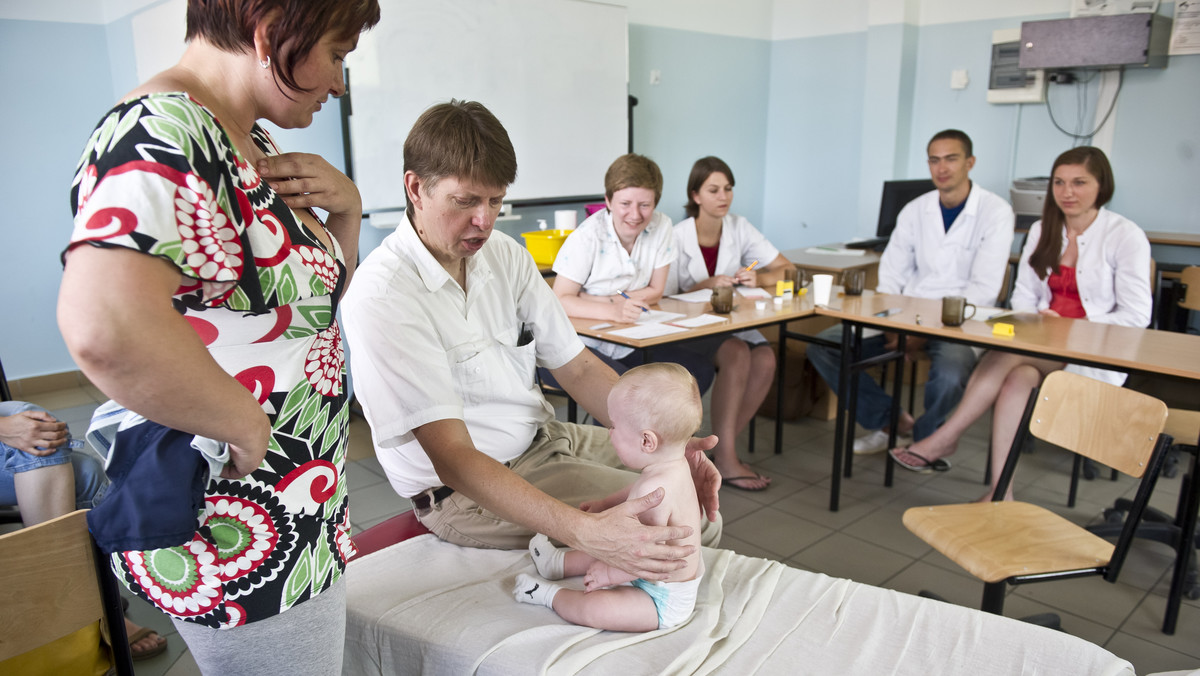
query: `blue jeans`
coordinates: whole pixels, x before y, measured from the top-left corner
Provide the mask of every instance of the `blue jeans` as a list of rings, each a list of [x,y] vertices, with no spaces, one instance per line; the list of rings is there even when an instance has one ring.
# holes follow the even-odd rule
[[[931,435],[945,420],[960,400],[976,361],[975,351],[965,345],[929,339],[924,348],[932,362],[924,393],[925,412],[915,421],[914,438],[918,441]],[[892,398],[874,379],[864,372],[859,373],[855,420],[866,429],[877,430],[885,428],[889,424]],[[806,352],[807,358],[835,393],[840,395],[838,385],[841,362],[841,349],[809,344]],[[885,339],[883,334],[862,340],[862,359],[885,353]],[[818,333],[819,338],[841,343],[843,329],[840,324]]]
[[[0,442],[0,505],[17,505],[14,474],[71,462],[74,476],[77,508],[90,508],[95,498],[107,481],[104,474],[102,462],[98,456],[90,451],[78,452],[64,446],[45,456],[34,456]],[[46,411],[40,407],[26,402],[8,401],[0,403],[0,417],[9,417],[27,411]]]

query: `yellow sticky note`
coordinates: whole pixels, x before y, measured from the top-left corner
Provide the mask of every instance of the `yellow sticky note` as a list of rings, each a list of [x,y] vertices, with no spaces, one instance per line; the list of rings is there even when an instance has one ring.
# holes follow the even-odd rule
[[[777,282],[775,296],[782,296],[788,293],[794,293],[794,282],[781,280]]]
[[[1012,337],[1015,335],[1014,330],[1014,326],[1013,324],[997,322],[993,326],[993,334],[999,336],[1008,337]]]

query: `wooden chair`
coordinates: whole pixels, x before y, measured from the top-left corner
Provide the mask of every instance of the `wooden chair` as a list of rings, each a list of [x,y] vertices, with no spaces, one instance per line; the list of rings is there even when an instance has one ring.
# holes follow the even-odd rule
[[[1183,292],[1181,297],[1178,302],[1179,306],[1188,310],[1195,311],[1200,311],[1200,266],[1190,266],[1183,269],[1181,273],[1180,282],[1183,287]]]
[[[0,673],[80,673],[80,662],[49,664],[51,660],[65,660],[78,654],[73,648],[79,648],[88,669],[99,663],[101,672],[111,663],[121,676],[134,674],[117,583],[108,566],[108,558],[96,549],[87,528],[85,509],[0,537]],[[16,665],[4,661],[28,658],[27,653],[52,643],[38,655],[37,663],[47,669],[43,672],[31,671],[33,664]],[[109,637],[112,654],[100,643],[101,630]]]
[[[1022,422],[997,486],[993,502],[910,508],[903,516],[903,523],[909,530],[985,583],[982,610],[1002,615],[1006,585],[1099,575],[1109,582],[1116,581],[1157,478],[1170,437],[1162,433],[1167,420],[1167,406],[1153,397],[1064,371],[1048,374],[1041,387],[1032,391]],[[1092,458],[1142,480],[1116,546],[1046,509],[1025,502],[1001,500],[1011,482],[1022,447],[1030,434],[1053,444]]]
[[[1081,475],[1086,480],[1091,481],[1099,475],[1099,469],[1091,459],[1076,455],[1073,463],[1068,495],[1068,507],[1075,507],[1079,479]],[[1159,300],[1159,281],[1157,263],[1152,257],[1150,263],[1150,277],[1152,284],[1152,297],[1151,320],[1150,328],[1157,328],[1157,311]],[[1112,469],[1110,473],[1110,481],[1116,481],[1118,477],[1117,469]]]

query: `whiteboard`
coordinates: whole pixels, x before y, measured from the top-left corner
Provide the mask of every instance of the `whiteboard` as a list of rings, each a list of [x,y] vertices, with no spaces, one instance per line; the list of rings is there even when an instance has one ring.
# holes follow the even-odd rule
[[[509,201],[602,194],[606,167],[628,148],[627,24],[625,7],[573,0],[381,0],[382,21],[361,37],[357,50],[348,57],[351,105],[350,136],[354,174],[366,212],[404,207],[402,145],[417,117],[431,105],[455,99],[479,101],[489,108],[507,129],[517,155],[518,177],[507,193]]]

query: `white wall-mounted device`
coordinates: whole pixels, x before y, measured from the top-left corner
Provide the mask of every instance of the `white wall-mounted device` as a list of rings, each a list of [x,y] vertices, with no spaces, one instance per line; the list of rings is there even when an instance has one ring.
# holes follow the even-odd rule
[[[1045,76],[1043,70],[1022,70],[1018,64],[1021,48],[1021,30],[1017,29],[994,30],[992,40],[992,54],[987,99],[988,103],[1040,103],[1045,101]]]

